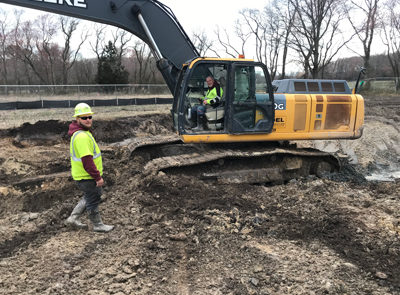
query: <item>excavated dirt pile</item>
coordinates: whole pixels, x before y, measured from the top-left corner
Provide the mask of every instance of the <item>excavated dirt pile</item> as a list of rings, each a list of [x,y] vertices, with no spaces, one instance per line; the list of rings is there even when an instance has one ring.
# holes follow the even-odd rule
[[[353,141],[332,141],[301,143],[335,153],[343,160],[342,171],[320,178],[313,176],[292,180],[280,185],[219,184],[194,178],[188,174],[160,172],[143,176],[143,158],[132,155],[126,147],[114,144],[130,138],[166,135],[173,135],[170,115],[143,115],[107,121],[95,121],[95,136],[103,151],[106,184],[101,209],[105,223],[116,225],[116,229],[107,234],[65,228],[63,222],[81,196],[69,174],[69,145],[67,133],[68,122],[43,121],[0,132],[0,294],[255,294],[400,294],[400,181],[395,178],[400,168],[400,131],[400,98],[370,98],[366,99],[366,121],[363,138]]]

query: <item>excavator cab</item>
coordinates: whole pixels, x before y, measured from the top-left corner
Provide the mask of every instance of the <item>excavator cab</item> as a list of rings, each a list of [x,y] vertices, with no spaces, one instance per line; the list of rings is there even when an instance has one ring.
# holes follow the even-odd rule
[[[174,97],[173,111],[174,127],[181,134],[191,135],[218,134],[271,133],[274,122],[274,101],[272,88],[267,69],[263,64],[248,60],[236,59],[223,59],[199,58],[184,66],[179,77]],[[200,105],[207,92],[208,88],[205,82],[207,76],[212,76],[222,89],[222,94],[217,104],[206,106],[204,129],[196,132],[196,113],[193,113],[193,108]]]

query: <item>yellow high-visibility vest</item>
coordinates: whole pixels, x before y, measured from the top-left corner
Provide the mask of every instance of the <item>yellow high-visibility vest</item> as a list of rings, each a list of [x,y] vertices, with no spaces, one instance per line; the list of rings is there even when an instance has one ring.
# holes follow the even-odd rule
[[[92,134],[89,131],[79,130],[75,132],[71,138],[70,145],[71,171],[72,176],[74,180],[93,179],[88,172],[84,169],[83,164],[81,158],[89,155],[93,156],[93,160],[96,167],[99,171],[101,176],[103,173],[103,168],[102,161],[101,152]]]
[[[204,99],[208,102],[206,103],[209,104],[218,103],[221,99],[223,95],[223,90],[221,86],[220,89],[220,96],[218,96],[217,91],[217,87],[215,87],[212,89],[207,91],[206,96]]]

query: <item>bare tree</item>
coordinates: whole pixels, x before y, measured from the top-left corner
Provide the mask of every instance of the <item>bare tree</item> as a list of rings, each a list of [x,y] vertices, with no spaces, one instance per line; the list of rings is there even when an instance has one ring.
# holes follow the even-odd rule
[[[282,28],[283,26],[274,2],[265,7],[263,11],[248,9],[241,11],[240,13],[255,43],[255,51],[257,60],[267,65],[270,71],[272,80],[274,79],[277,73],[279,57],[283,38],[283,32]]]
[[[62,63],[62,84],[67,86],[69,77],[69,73],[71,69],[74,65],[78,57],[78,55],[82,47],[88,36],[88,31],[82,33],[81,37],[76,49],[74,51],[71,47],[71,43],[74,32],[78,29],[79,21],[75,19],[63,16],[59,17],[61,28],[63,34],[64,40],[64,47],[62,51],[61,57]]]
[[[357,76],[359,72],[359,68],[362,63],[362,58],[358,56],[351,57],[339,58],[332,62],[327,66],[326,71],[325,78],[333,79],[337,79],[352,80]]]
[[[234,30],[235,35],[237,38],[236,40],[232,40],[232,34],[225,29],[223,29],[221,33],[221,29],[217,26],[214,32],[217,38],[219,44],[223,49],[227,55],[236,58],[240,55],[245,55],[245,49],[246,43],[250,36],[250,33],[245,31],[243,23],[239,19],[235,21]],[[216,48],[214,49],[209,49],[214,52],[218,58],[220,57],[218,53]]]
[[[21,61],[24,65],[26,72],[24,73],[28,74],[27,78],[29,85],[32,81],[29,75],[29,70],[33,70],[32,71],[42,84],[46,84],[46,80],[42,73],[39,70],[37,66],[37,57],[35,54],[35,44],[34,39],[37,39],[36,33],[30,20],[25,22],[18,22],[15,28],[13,36],[14,38],[14,45],[10,48],[10,52],[14,57],[15,59]],[[20,78],[16,77],[16,81],[20,81]]]
[[[78,59],[75,63],[70,72],[74,74],[70,76],[70,83],[73,84],[90,84],[94,82],[97,71],[97,60],[94,58],[90,59]]]
[[[295,51],[299,53],[299,60],[304,68],[304,77],[308,77],[317,78],[319,74],[323,78],[323,72],[325,68],[345,45],[351,40],[351,36],[345,39],[340,29],[344,16],[340,11],[341,4],[343,4],[341,0],[289,0],[290,5],[292,5],[295,12],[295,17],[293,25],[291,46]]]
[[[9,33],[9,43],[7,47],[7,54],[10,59],[10,68],[8,69],[10,73],[11,79],[13,83],[19,85],[25,83],[31,84],[30,68],[24,61],[21,57],[23,56],[21,48],[23,41],[23,24],[21,18],[23,11],[21,10],[13,10],[14,17],[15,21],[12,28]]]
[[[269,37],[267,39],[267,22],[264,15],[258,10],[254,9],[245,9],[240,12],[243,21],[246,27],[249,31],[251,36],[254,38],[255,44],[255,49],[257,60],[261,62],[267,63],[266,53],[264,49],[268,46]]]
[[[45,14],[36,19],[34,23],[35,25],[34,30],[36,30],[36,34],[34,35],[34,39],[39,59],[36,63],[32,61],[32,66],[36,67],[36,72],[40,71],[44,74],[40,75],[44,78],[45,76],[45,83],[54,85],[57,84],[56,69],[56,64],[59,60],[58,58],[60,55],[60,49],[58,45],[54,41],[58,28],[58,24],[55,16],[49,14]]]
[[[127,53],[128,49],[128,44],[132,39],[133,35],[130,33],[126,31],[119,28],[116,28],[116,30],[112,31],[113,40],[112,42],[115,47],[118,51],[118,56],[120,61],[122,61],[122,57]]]
[[[206,55],[208,51],[212,51],[215,53],[213,50],[214,42],[208,38],[208,36],[204,31],[194,32],[192,33],[192,37],[193,43],[196,48],[201,56],[205,56]]]
[[[391,66],[394,77],[395,75],[396,92],[400,92],[400,2],[395,0],[391,0],[386,3],[385,8],[385,13],[383,17],[383,32],[382,37],[383,41],[387,48],[387,56]]]
[[[287,61],[288,57],[289,45],[291,39],[291,35],[292,29],[294,23],[295,13],[294,9],[292,5],[290,5],[290,0],[275,0],[272,4],[275,8],[277,12],[277,16],[276,16],[279,21],[280,26],[278,27],[281,32],[281,46],[282,56],[281,60],[282,60],[281,68],[280,79],[284,79],[286,75],[286,69]]]
[[[97,23],[93,25],[94,37],[95,38],[94,42],[89,42],[90,47],[93,52],[96,56],[98,61],[100,59],[103,49],[104,48],[106,44],[105,39],[106,39],[105,34],[107,26],[103,24],[99,24]]]
[[[53,85],[61,83],[61,64],[60,60],[61,52],[60,46],[54,42],[59,28],[58,23],[55,17],[48,14],[40,16],[34,20],[30,20],[23,22],[18,18],[14,29],[10,38],[12,41],[8,48],[11,59],[15,59],[15,67],[16,69],[21,61],[25,69],[19,73],[22,77],[26,77],[26,83],[30,83],[51,84]],[[16,76],[16,81],[21,81],[22,78]],[[31,77],[30,73],[33,73],[33,77]]]
[[[109,28],[105,25],[101,24],[94,24],[94,32],[95,40],[89,43],[90,47],[97,57],[98,62],[101,58],[104,50],[109,42],[111,42],[112,46],[117,49],[118,58],[120,63],[122,64],[123,58],[129,51],[129,43],[132,39],[133,35],[126,31],[119,28],[111,28],[111,40],[107,41],[105,40],[109,38],[107,32]]]
[[[9,24],[7,18],[7,14],[4,10],[0,10],[0,59],[2,64],[1,67],[1,73],[3,80],[4,84],[8,84],[8,72],[7,68],[8,60],[8,54],[7,49],[9,42],[8,43],[10,32]]]
[[[364,62],[364,66],[367,70],[366,75],[368,76],[370,69],[370,64],[371,50],[375,34],[378,27],[378,21],[377,23],[379,8],[379,4],[380,0],[351,0],[346,7],[347,17],[355,34],[359,40],[362,44],[363,48],[363,54],[360,53],[350,48],[353,52],[362,57]]]
[[[236,20],[234,28],[234,35],[226,30],[221,30],[217,27],[216,33],[219,44],[224,50],[226,54],[232,57],[236,57],[241,54],[255,54],[255,59],[266,64],[270,71],[273,79],[277,75],[280,59],[282,63],[282,75],[285,76],[286,66],[289,46],[288,48],[291,29],[293,22],[293,10],[287,8],[287,0],[274,0],[265,7],[262,11],[254,9],[245,9],[239,12],[239,18]]]
[[[139,40],[135,42],[133,47],[132,52],[131,58],[133,62],[134,68],[134,73],[133,75],[135,83],[139,83],[149,82],[151,75],[151,71],[149,71],[150,67],[150,62],[152,55],[151,51],[147,45],[147,44]]]

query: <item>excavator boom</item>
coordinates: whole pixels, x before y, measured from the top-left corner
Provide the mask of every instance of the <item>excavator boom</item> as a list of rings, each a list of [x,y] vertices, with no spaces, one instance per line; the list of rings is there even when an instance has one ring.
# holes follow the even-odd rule
[[[111,25],[118,27],[130,32],[149,45],[157,60],[159,69],[163,75],[170,90],[173,94],[176,84],[176,79],[184,63],[199,56],[199,54],[173,13],[167,6],[156,0],[115,0],[111,1],[89,0],[0,0],[0,3],[3,3],[35,9]]]

